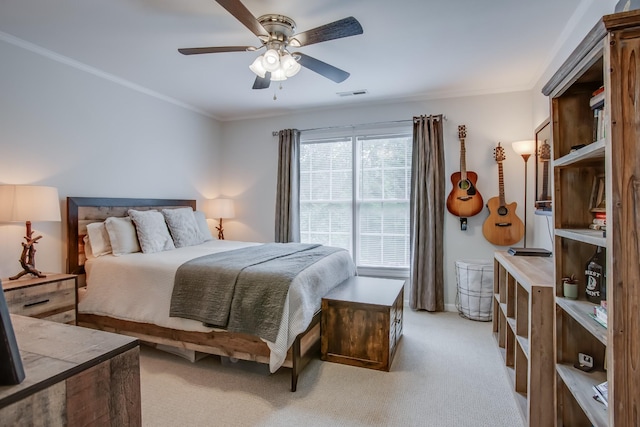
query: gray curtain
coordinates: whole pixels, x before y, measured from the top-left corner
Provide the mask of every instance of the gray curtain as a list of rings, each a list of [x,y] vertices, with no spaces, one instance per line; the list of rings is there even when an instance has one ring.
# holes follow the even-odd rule
[[[299,183],[300,179],[299,166],[300,144],[300,132],[295,129],[286,129],[279,131],[279,147],[275,225],[275,242],[283,243],[300,241],[299,211]]]
[[[413,117],[413,128],[412,181],[410,203],[411,267],[409,306],[416,310],[444,311],[443,234],[445,199],[445,181],[442,115]]]

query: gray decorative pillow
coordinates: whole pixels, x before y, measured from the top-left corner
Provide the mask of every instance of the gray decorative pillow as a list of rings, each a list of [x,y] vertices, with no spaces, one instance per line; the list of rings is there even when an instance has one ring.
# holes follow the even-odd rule
[[[209,241],[214,240],[205,215],[203,211],[195,211],[194,216],[198,225],[199,229],[201,233],[204,237],[203,241]]]
[[[139,242],[143,253],[152,253],[176,249],[162,214],[156,210],[140,211],[131,209],[127,211],[135,225]]]
[[[195,245],[199,244],[205,241],[205,237],[201,233],[195,218],[193,210],[190,206],[185,208],[167,209],[163,209],[162,214],[164,217],[167,224],[175,245],[177,248]]]
[[[134,225],[129,217],[110,217],[105,220],[105,227],[108,233],[113,255],[118,256],[141,251]]]

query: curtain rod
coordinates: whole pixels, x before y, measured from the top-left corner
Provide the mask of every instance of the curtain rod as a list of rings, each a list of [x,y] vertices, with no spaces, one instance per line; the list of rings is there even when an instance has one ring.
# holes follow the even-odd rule
[[[346,128],[352,128],[364,126],[377,125],[397,124],[398,123],[413,122],[413,119],[404,119],[406,120],[401,120],[381,122],[367,123],[355,125],[346,125],[327,127],[318,128],[300,129],[300,132],[305,132],[322,130],[326,130]],[[443,120],[447,121],[447,117],[444,115],[435,115],[436,117],[441,116]],[[272,136],[278,136],[279,131],[272,131]]]

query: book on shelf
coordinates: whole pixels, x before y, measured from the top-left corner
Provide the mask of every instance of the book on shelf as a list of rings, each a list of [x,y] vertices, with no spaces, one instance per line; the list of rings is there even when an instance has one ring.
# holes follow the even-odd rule
[[[602,107],[593,110],[594,112],[593,133],[592,138],[592,142],[595,142],[604,138],[605,136],[605,120],[606,110],[603,105]]]
[[[595,393],[593,398],[602,403],[606,406],[608,407],[608,386],[607,381],[604,382],[594,386],[591,387]]]
[[[595,109],[602,108],[604,105],[604,100],[605,94],[604,90],[591,97],[589,104],[590,104],[591,109]]]
[[[605,305],[595,305],[592,313],[589,313],[590,318],[591,317],[602,326],[606,328],[607,328],[607,317],[606,302]]]
[[[606,328],[607,328],[607,324],[600,319],[601,318],[596,317],[596,315],[592,313],[589,313],[589,316],[593,319],[599,324],[603,327]]]
[[[549,257],[553,254],[551,251],[541,248],[535,248],[513,247],[508,248],[508,254],[516,256],[536,256]]]
[[[596,305],[594,308],[594,313],[599,320],[603,321],[606,325],[607,321],[607,312],[606,308],[605,308],[600,305]]]
[[[597,216],[593,219],[591,224],[589,224],[589,228],[595,230],[602,230],[606,229],[606,218],[600,217]]]
[[[606,113],[605,100],[605,93],[604,86],[601,86],[593,92],[589,102],[590,107],[593,111],[593,129],[592,142],[599,141],[605,137],[605,117]]]

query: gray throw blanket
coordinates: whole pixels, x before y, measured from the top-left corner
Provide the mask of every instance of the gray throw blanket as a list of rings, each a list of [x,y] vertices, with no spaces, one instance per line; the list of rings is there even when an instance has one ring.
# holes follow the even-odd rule
[[[303,270],[323,258],[342,249],[311,244],[287,243],[269,243],[263,245],[244,248],[200,257],[184,263],[177,269],[171,303],[170,316],[186,318],[200,321],[210,326],[224,328],[231,332],[239,332],[255,335],[275,343],[282,316],[282,312],[291,281]]]

